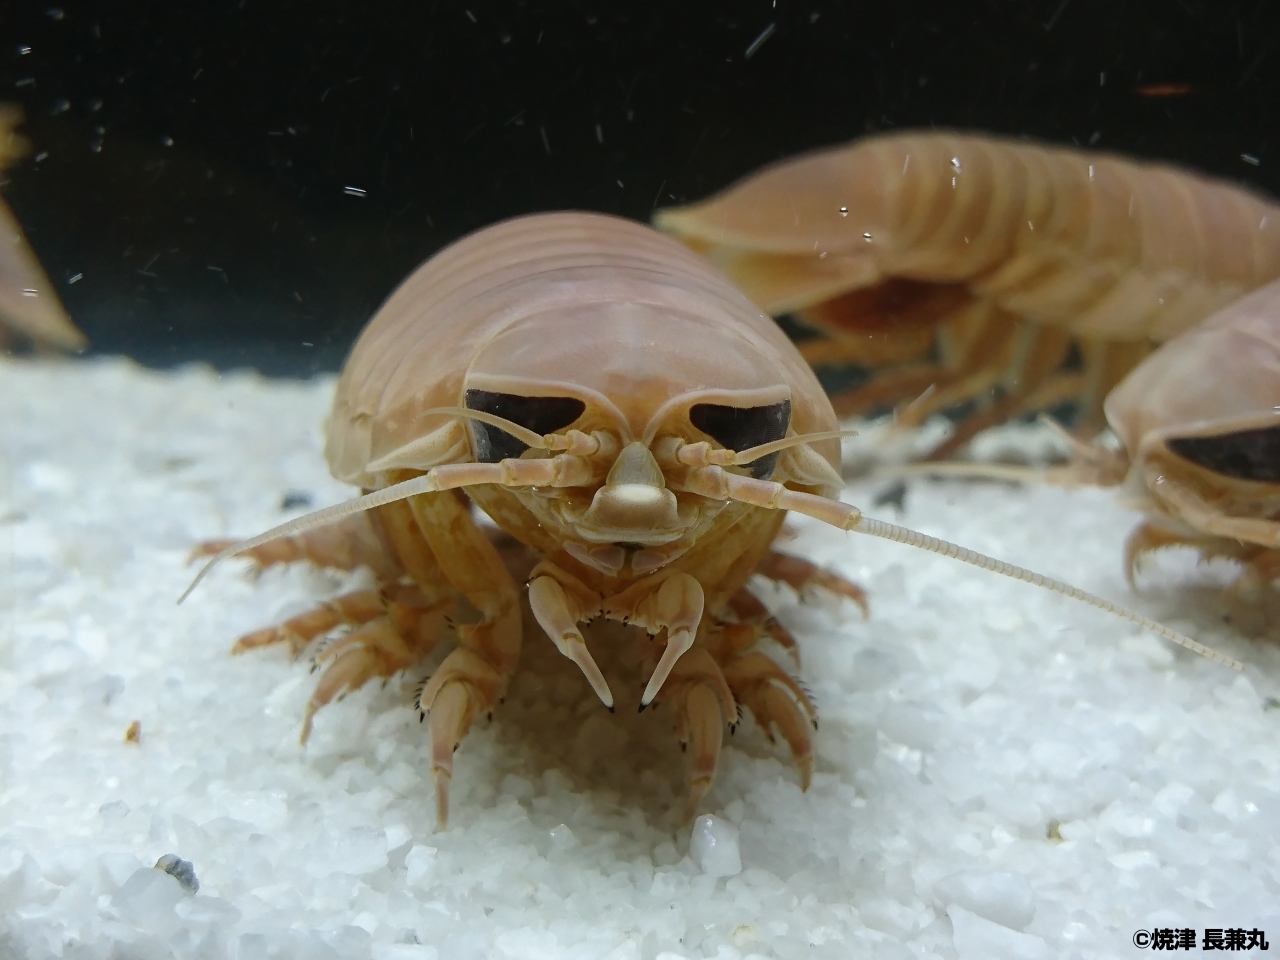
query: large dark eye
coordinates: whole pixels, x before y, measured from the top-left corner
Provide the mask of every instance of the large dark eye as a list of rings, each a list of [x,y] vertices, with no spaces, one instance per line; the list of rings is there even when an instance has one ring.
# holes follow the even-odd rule
[[[1189,461],[1224,476],[1251,481],[1274,483],[1280,481],[1280,427],[1267,427],[1214,436],[1177,438],[1167,441],[1171,451]]]
[[[789,426],[791,407],[789,399],[776,404],[746,408],[715,404],[697,404],[690,408],[690,420],[695,427],[714,439],[727,449],[739,451],[783,438]],[[779,453],[773,453],[758,459],[747,465],[752,476],[758,479],[768,478],[773,472]]]
[[[540,435],[556,432],[576,421],[585,409],[585,402],[575,398],[547,397],[530,397],[473,389],[465,393],[465,404],[468,409],[489,413],[511,421]],[[497,427],[477,421],[471,421],[478,462],[493,463],[505,459],[517,458],[528,448],[526,444]]]

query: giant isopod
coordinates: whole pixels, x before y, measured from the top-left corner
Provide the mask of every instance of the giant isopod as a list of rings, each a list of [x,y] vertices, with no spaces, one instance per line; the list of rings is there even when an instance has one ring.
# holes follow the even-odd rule
[[[421,664],[449,634],[448,621],[462,605],[474,615],[456,627],[456,644],[420,690],[440,823],[446,820],[454,751],[476,719],[494,709],[516,669],[521,646],[523,604],[558,649],[576,663],[606,708],[616,699],[592,655],[581,625],[600,616],[632,625],[646,671],[638,707],[666,703],[690,758],[689,819],[712,781],[725,726],[735,722],[740,704],[789,744],[803,787],[809,783],[814,708],[800,683],[756,645],[774,626],[745,585],[754,572],[800,586],[815,582],[858,598],[856,587],[772,548],[787,510],[839,527],[917,546],[1088,602],[1226,664],[1238,664],[1146,618],[1055,580],[867,516],[839,499],[839,429],[831,404],[808,365],[776,324],[707,262],[675,241],[643,225],[597,214],[553,213],[518,218],[484,229],[446,248],[409,276],[366,326],[344,367],[327,427],[326,457],[334,475],[366,493],[238,543],[214,542],[199,548],[213,560],[245,553],[261,565],[300,559],[337,567],[371,566],[381,588],[342,596],[283,625],[241,638],[240,648],[286,643],[299,647],[344,625],[350,630],[318,655],[326,668],[306,709],[304,739],[314,712],[341,693]],[[505,562],[514,548],[536,553],[536,563],[519,584]],[[490,517],[503,537],[478,527],[473,507]]]

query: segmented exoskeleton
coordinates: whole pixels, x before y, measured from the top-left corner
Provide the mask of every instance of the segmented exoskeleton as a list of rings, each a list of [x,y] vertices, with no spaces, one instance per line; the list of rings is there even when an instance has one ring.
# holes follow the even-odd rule
[[[367,493],[239,543],[211,542],[198,551],[219,558],[245,552],[261,565],[299,559],[345,568],[367,564],[381,588],[341,597],[286,624],[241,638],[238,649],[287,642],[296,649],[344,624],[351,630],[320,653],[326,669],[307,708],[304,739],[314,712],[342,692],[422,663],[457,623],[457,644],[421,689],[440,822],[446,819],[454,750],[477,718],[494,709],[518,664],[524,605],[611,710],[615,697],[589,650],[581,625],[599,616],[633,625],[648,674],[638,706],[666,701],[690,753],[691,787],[686,816],[692,816],[714,773],[724,726],[736,720],[740,704],[788,742],[805,787],[811,767],[812,703],[796,680],[756,647],[766,633],[795,648],[745,587],[754,572],[799,586],[818,584],[861,600],[857,587],[771,549],[787,510],[840,527],[919,546],[1092,603],[1225,663],[1233,663],[1169,629],[1065,584],[881,521],[839,501],[839,432],[832,407],[807,364],[779,328],[704,260],[648,227],[602,215],[563,213],[524,217],[487,228],[446,248],[407,279],[365,328],[343,370],[328,423],[326,455],[333,474]],[[478,526],[473,507],[485,512],[503,534]]]
[[[778,162],[699,204],[659,211],[654,222],[715,262],[755,301],[773,315],[792,314],[826,336],[803,343],[802,352],[813,364],[856,363],[872,370],[870,382],[832,398],[840,414],[859,414],[897,404],[903,425],[916,425],[933,413],[971,400],[978,405],[934,455],[948,455],[980,430],[1028,410],[1047,409],[1070,399],[1079,405],[1078,435],[1090,436],[1103,426],[1102,403],[1107,394],[1151,349],[1280,274],[1280,205],[1247,190],[1176,168],[1098,153],[957,133],[906,132],[872,137]]]

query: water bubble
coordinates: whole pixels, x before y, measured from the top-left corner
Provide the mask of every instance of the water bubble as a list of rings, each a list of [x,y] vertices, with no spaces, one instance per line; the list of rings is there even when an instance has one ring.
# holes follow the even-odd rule
[[[959,157],[953,157],[951,160],[951,164],[953,168],[957,173],[962,171],[962,167],[961,162]]]
[[[869,232],[864,232],[863,237],[864,241],[868,242],[872,242],[872,234]]]
[[[839,206],[839,212],[842,217],[848,217],[848,210],[847,206]]]

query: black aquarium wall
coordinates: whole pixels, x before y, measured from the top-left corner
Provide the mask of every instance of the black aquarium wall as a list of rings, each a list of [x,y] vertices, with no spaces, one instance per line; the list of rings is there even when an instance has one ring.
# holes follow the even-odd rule
[[[1269,0],[1126,3],[1076,0],[976,0],[931,4],[803,0],[532,2],[295,3],[252,0],[148,3],[6,0],[0,4],[0,100],[22,104],[34,155],[9,173],[4,191],[74,318],[99,352],[126,353],[155,366],[198,360],[292,375],[337,368],[360,326],[403,276],[438,247],[482,225],[523,212],[560,208],[592,209],[647,220],[655,206],[698,198],[773,159],[882,129],[937,126],[983,130],[1175,161],[1280,194],[1280,17]]]

